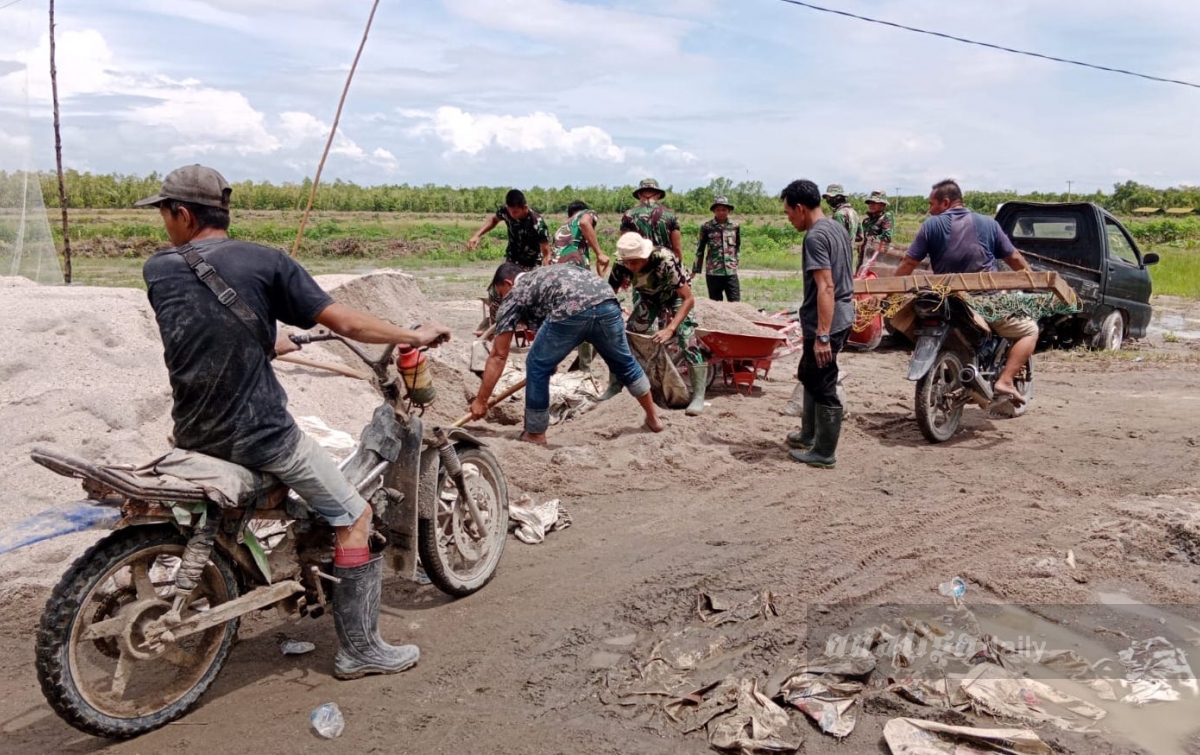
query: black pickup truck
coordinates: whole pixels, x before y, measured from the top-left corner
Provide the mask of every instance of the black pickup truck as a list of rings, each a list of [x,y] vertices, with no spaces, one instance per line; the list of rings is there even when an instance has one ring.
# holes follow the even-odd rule
[[[1001,204],[995,219],[1034,269],[1056,271],[1073,287],[1080,299],[1083,311],[1073,316],[1064,316],[1042,323],[1042,340],[1067,346],[1082,342],[1099,349],[1119,349],[1126,338],[1144,338],[1151,319],[1151,281],[1147,267],[1159,261],[1156,253],[1142,254],[1127,229],[1106,210],[1092,203],[1038,203],[1014,201]]]

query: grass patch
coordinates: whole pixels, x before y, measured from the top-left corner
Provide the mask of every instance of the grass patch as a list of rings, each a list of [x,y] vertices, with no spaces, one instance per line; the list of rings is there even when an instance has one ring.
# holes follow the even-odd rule
[[[1200,300],[1200,249],[1173,245],[1163,245],[1144,250],[1157,252],[1161,258],[1159,263],[1149,267],[1153,293],[1159,295],[1170,295]]]

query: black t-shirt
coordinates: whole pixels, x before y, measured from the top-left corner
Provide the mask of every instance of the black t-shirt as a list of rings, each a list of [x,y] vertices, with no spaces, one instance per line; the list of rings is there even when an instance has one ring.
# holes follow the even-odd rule
[[[813,338],[817,335],[818,317],[817,290],[813,270],[830,269],[834,290],[835,307],[829,334],[837,333],[853,325],[855,318],[855,308],[853,302],[853,255],[849,235],[844,226],[835,220],[824,218],[817,221],[806,234],[802,244],[803,264],[803,299],[800,309],[800,319],[804,338]]]
[[[143,273],[164,346],[164,356],[173,393],[174,436],[177,447],[203,453],[253,468],[260,467],[295,449],[301,432],[286,409],[287,396],[272,370],[261,340],[203,283],[173,249],[156,253],[145,262]],[[316,315],[333,302],[299,263],[277,250],[255,244],[227,239],[206,239],[192,245],[268,326],[273,343],[277,320],[302,329],[314,327]]]

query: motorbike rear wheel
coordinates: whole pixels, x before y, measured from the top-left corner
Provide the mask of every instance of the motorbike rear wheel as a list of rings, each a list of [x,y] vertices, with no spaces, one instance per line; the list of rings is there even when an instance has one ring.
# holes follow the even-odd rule
[[[964,389],[960,377],[963,367],[961,359],[952,351],[942,351],[937,357],[932,367],[917,383],[915,393],[915,408],[918,425],[924,437],[932,443],[940,443],[949,440],[959,428],[964,406],[963,402],[955,400],[955,395]]]
[[[457,450],[468,492],[478,507],[486,524],[485,531],[479,532],[466,504],[460,500],[455,482],[443,467],[438,476],[438,495],[434,517],[420,520],[418,528],[418,550],[422,564],[431,582],[445,593],[458,597],[469,595],[484,587],[494,576],[507,539],[509,523],[508,494],[505,478],[498,461],[488,448],[458,446]]]
[[[68,569],[47,601],[36,639],[36,670],[45,697],[59,717],[85,733],[108,738],[130,738],[163,726],[187,714],[216,678],[228,656],[239,622],[235,620],[174,642],[150,643],[142,632],[170,609],[176,572],[187,541],[182,533],[168,526],[141,526],[120,530],[99,541]],[[214,551],[183,618],[236,598],[240,592],[236,574],[223,556]]]

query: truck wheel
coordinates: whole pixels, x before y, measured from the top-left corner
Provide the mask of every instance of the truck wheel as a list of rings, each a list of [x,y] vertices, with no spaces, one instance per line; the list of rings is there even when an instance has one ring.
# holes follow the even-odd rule
[[[1105,317],[1093,339],[1092,345],[1095,350],[1116,351],[1122,348],[1125,329],[1124,315],[1121,311],[1115,310]]]

